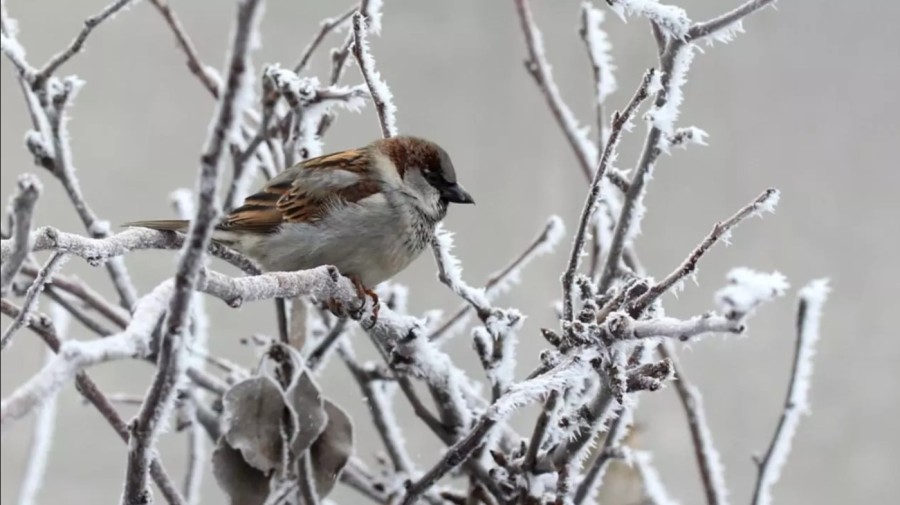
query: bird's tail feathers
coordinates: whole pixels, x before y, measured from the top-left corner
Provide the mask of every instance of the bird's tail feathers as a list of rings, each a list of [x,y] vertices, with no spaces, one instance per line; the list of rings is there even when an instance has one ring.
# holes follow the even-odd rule
[[[187,231],[190,223],[188,220],[147,220],[143,221],[136,221],[123,224],[126,227],[139,227],[152,229],[162,231],[176,231],[183,232]]]

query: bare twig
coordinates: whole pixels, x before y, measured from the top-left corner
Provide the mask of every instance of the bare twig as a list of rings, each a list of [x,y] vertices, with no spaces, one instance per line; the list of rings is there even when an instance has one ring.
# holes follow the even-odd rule
[[[815,345],[819,339],[819,327],[822,307],[827,297],[829,290],[827,279],[820,279],[810,283],[800,291],[800,299],[797,317],[797,336],[791,376],[783,411],[768,448],[762,459],[758,460],[758,476],[751,505],[768,505],[772,503],[771,490],[780,477],[781,471],[790,452],[792,440],[800,420],[800,416],[809,410],[809,391],[811,386],[812,360],[815,350]]]
[[[23,325],[25,320],[38,304],[40,294],[44,287],[50,280],[66,258],[65,253],[55,252],[36,276],[35,279],[28,288],[24,299],[22,309],[20,313],[3,333],[0,339],[0,349],[5,349],[11,340],[13,336]]]
[[[484,288],[485,295],[490,301],[503,291],[506,286],[518,280],[518,273],[536,257],[551,252],[564,234],[564,227],[561,219],[557,216],[552,216],[541,232],[518,257],[514,258],[509,264],[499,271],[491,275],[486,282]],[[450,330],[462,324],[473,308],[470,304],[464,302],[455,313],[429,335],[429,341],[441,341],[453,332]]]
[[[97,14],[88,18],[84,21],[84,25],[81,31],[73,40],[66,49],[52,57],[35,75],[32,83],[36,88],[41,86],[42,83],[73,56],[81,51],[86,40],[93,30],[100,24],[128,6],[133,0],[117,0],[107,6]]]
[[[71,295],[87,306],[100,314],[120,328],[125,328],[130,320],[130,314],[120,307],[115,305],[93,289],[87,284],[79,279],[61,274],[55,274],[48,284],[48,289],[61,291]],[[39,269],[26,264],[22,269],[23,274],[33,278],[38,275]]]
[[[406,449],[404,440],[397,427],[397,422],[385,391],[387,384],[381,379],[373,376],[348,353],[343,353],[343,360],[360,387],[373,421],[396,472],[411,475],[414,468],[411,458]]]
[[[599,453],[577,487],[573,500],[575,505],[579,505],[594,492],[601,485],[609,463],[621,452],[621,443],[631,427],[631,413],[625,410],[632,407],[624,407],[610,427]]]
[[[525,62],[526,69],[536,82],[544,96],[552,113],[576,155],[580,168],[587,179],[591,179],[596,165],[599,152],[594,149],[585,132],[579,124],[571,109],[566,105],[554,80],[546,57],[541,34],[535,23],[527,0],[515,0],[516,7],[528,52],[528,58]]]
[[[774,2],[774,0],[749,0],[740,6],[711,20],[694,24],[687,33],[686,41],[691,42],[710,36],[714,37],[720,32],[740,22],[743,18],[764,7]]]
[[[22,266],[31,250],[31,226],[36,202],[42,190],[42,186],[39,180],[33,174],[22,174],[18,180],[18,191],[11,201],[10,212],[13,225],[11,230],[12,238],[3,241],[11,240],[11,250],[9,254],[4,254],[4,260],[0,268],[0,295],[5,296],[9,286]]]
[[[718,452],[714,446],[699,391],[688,379],[672,346],[669,342],[663,342],[658,348],[663,357],[670,360],[676,376],[674,383],[686,415],[694,447],[695,454],[702,480],[708,505],[721,505],[727,503],[728,492],[724,475],[724,470]]]
[[[151,0],[151,2],[172,30],[178,44],[187,59],[187,65],[189,69],[201,82],[214,98],[219,98],[220,78],[214,70],[202,63],[198,54],[191,40],[185,31],[180,21],[175,13],[174,13],[166,0]]]
[[[85,372],[81,371],[75,374],[75,381],[76,389],[94,406],[113,428],[123,441],[128,442],[129,435],[127,427],[112,404]],[[150,470],[151,476],[170,505],[186,505],[178,490],[160,462],[157,455],[153,455]],[[62,344],[50,317],[42,314],[33,315],[26,321],[27,327],[41,337],[51,350],[59,354]],[[11,317],[16,317],[22,310],[3,298],[0,302],[0,310],[4,314]]]
[[[186,328],[190,315],[193,293],[200,280],[202,262],[220,211],[217,193],[220,183],[220,170],[223,153],[228,138],[239,125],[238,117],[243,107],[239,101],[242,91],[246,86],[246,76],[249,70],[249,55],[252,39],[256,36],[261,10],[261,0],[243,0],[238,7],[226,81],[201,158],[201,169],[198,182],[198,204],[178,266],[168,310],[166,328],[158,354],[158,370],[140,411],[130,427],[131,435],[125,485],[122,500],[123,505],[139,505],[147,503],[149,491],[147,484],[150,457],[161,425],[174,402],[177,385],[184,372],[184,351]]]
[[[780,195],[779,191],[770,187],[751,202],[725,221],[716,223],[711,231],[706,237],[691,253],[678,268],[661,281],[653,286],[645,293],[632,303],[630,311],[634,315],[640,314],[661,295],[670,289],[687,276],[693,274],[696,269],[699,260],[711,246],[715,244],[719,239],[724,237],[726,241],[730,235],[731,230],[750,215],[760,215],[764,211],[773,212]]]
[[[302,55],[294,68],[294,72],[298,74],[302,72],[306,67],[312,56],[326,36],[331,32],[342,27],[359,8],[355,5],[337,17],[324,19],[320,24],[320,30],[304,50]]]
[[[54,395],[37,413],[29,451],[28,463],[25,468],[25,473],[19,493],[18,505],[33,505],[36,501],[38,493],[44,485],[44,477],[53,440],[56,420],[56,411],[57,395]],[[60,338],[65,338],[67,331],[69,320],[66,313],[57,306],[51,307],[52,321],[57,333]],[[45,351],[45,363],[52,359],[54,352],[48,347]],[[20,309],[19,315],[16,316],[17,320],[26,314],[26,309]]]
[[[375,106],[384,139],[398,135],[395,118],[396,110],[390,90],[375,67],[375,63],[370,51],[367,38],[367,21],[362,13],[358,12],[353,15],[353,40],[352,51],[368,88]]]
[[[650,69],[645,74],[635,93],[622,112],[614,114],[608,141],[593,176],[592,182],[582,210],[566,269],[562,277],[563,293],[563,321],[573,321],[573,309],[572,288],[586,240],[586,233],[600,194],[601,184],[605,172],[614,155],[622,131],[631,120],[641,102],[648,97],[650,85],[654,78],[654,70]]]

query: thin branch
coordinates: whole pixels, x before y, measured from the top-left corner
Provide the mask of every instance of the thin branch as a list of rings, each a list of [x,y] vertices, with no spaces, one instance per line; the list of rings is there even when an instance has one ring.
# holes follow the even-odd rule
[[[375,63],[368,45],[367,34],[367,21],[362,13],[358,12],[353,15],[353,44],[351,49],[368,88],[375,106],[384,139],[398,135],[395,119],[396,108],[393,102],[390,90],[375,67]]]
[[[566,105],[554,80],[546,57],[541,33],[536,25],[527,0],[514,0],[524,36],[528,53],[528,58],[525,62],[526,68],[542,92],[553,115],[573,150],[586,179],[591,180],[599,151],[595,151],[584,130],[579,124],[571,109]]]
[[[492,300],[514,282],[518,281],[518,273],[536,257],[552,252],[564,233],[564,226],[561,219],[557,216],[552,216],[538,236],[526,248],[519,256],[515,258],[505,267],[491,275],[487,280],[484,287],[484,293],[488,300]],[[447,337],[452,331],[464,322],[473,309],[472,305],[464,302],[454,314],[428,336],[429,341],[440,341]]]
[[[577,487],[573,500],[574,505],[579,505],[596,491],[602,483],[605,474],[610,462],[617,457],[621,457],[621,444],[631,427],[631,407],[623,407],[622,411],[618,413],[605,437],[603,445],[590,467]]]
[[[140,505],[148,502],[149,496],[147,481],[150,459],[162,424],[174,402],[177,386],[184,372],[186,326],[190,317],[194,291],[201,278],[201,266],[217,219],[221,211],[217,197],[220,180],[221,159],[228,138],[240,125],[238,118],[243,108],[239,98],[247,85],[247,75],[250,69],[249,56],[252,40],[256,37],[261,10],[261,0],[243,0],[238,6],[226,81],[201,158],[201,168],[197,185],[198,202],[178,266],[168,310],[166,326],[158,354],[158,370],[137,416],[130,426],[131,434],[125,484],[122,499],[123,505]]]
[[[32,233],[33,251],[57,250],[85,259],[90,265],[99,266],[105,262],[135,250],[160,249],[170,250],[182,248],[185,242],[185,236],[179,233],[160,231],[141,228],[133,228],[102,238],[90,238],[75,234],[60,231],[52,227],[40,227]],[[260,272],[259,266],[242,255],[217,243],[211,243],[208,247],[210,254],[225,261],[247,273],[254,274]],[[0,260],[5,261],[13,253],[14,245],[10,239],[0,241]]]
[[[316,371],[324,364],[326,355],[333,349],[345,330],[348,320],[347,318],[340,318],[323,338],[322,337],[313,350],[309,354],[307,358],[307,365],[311,371]]]
[[[66,49],[54,56],[35,74],[33,84],[36,88],[72,57],[83,49],[83,46],[88,37],[97,26],[127,6],[135,0],[116,0],[94,16],[87,18],[81,31],[72,41]]]
[[[711,231],[683,262],[678,268],[661,281],[653,286],[645,293],[632,303],[630,311],[634,316],[640,314],[665,292],[669,290],[687,276],[695,272],[698,262],[708,249],[723,237],[727,241],[732,229],[745,219],[753,215],[761,215],[763,211],[773,212],[780,195],[779,191],[770,187],[750,203],[741,209],[725,221],[716,223]]]
[[[607,319],[607,327],[611,336],[616,340],[671,338],[686,341],[695,336],[712,332],[741,334],[747,329],[742,320],[727,317],[713,313],[708,313],[685,320],[681,320],[669,317],[657,317],[650,319],[635,320],[626,314],[615,312]]]
[[[48,460],[53,441],[57,414],[57,393],[37,412],[34,429],[31,438],[28,460],[18,498],[18,505],[33,505],[36,501],[38,493],[44,486],[44,479]],[[70,320],[67,314],[56,307],[51,307],[52,322],[60,338],[65,338]],[[45,351],[45,363],[49,362],[55,354],[48,346]],[[17,319],[26,313],[25,309],[20,309]]]
[[[383,445],[389,456],[395,471],[407,475],[413,475],[414,465],[411,458],[406,449],[404,440],[398,428],[397,422],[385,391],[387,384],[381,379],[374,377],[364,368],[347,352],[342,355],[344,361],[361,390],[375,426],[382,440]]]
[[[324,19],[320,24],[320,30],[304,50],[298,62],[293,69],[295,73],[299,74],[306,68],[312,56],[326,36],[331,32],[342,27],[359,8],[355,5],[337,17]]]
[[[76,298],[87,306],[100,314],[120,328],[125,328],[132,316],[120,307],[115,305],[93,289],[86,283],[77,278],[59,274],[55,274],[48,284],[48,288],[66,293]],[[38,275],[39,269],[26,264],[22,269],[23,274],[33,278]]]
[[[59,252],[55,252],[36,276],[34,280],[28,288],[23,302],[22,309],[20,313],[7,328],[0,339],[0,350],[5,349],[10,342],[14,334],[24,325],[25,321],[30,314],[36,307],[39,301],[39,295],[66,258],[65,253]]]
[[[758,463],[758,474],[751,505],[769,505],[772,501],[772,488],[777,482],[791,449],[792,441],[798,427],[801,415],[809,411],[809,391],[811,387],[812,361],[815,351],[815,345],[820,337],[819,329],[822,307],[827,298],[829,290],[827,279],[820,279],[810,283],[800,291],[800,299],[797,316],[797,335],[791,376],[783,411],[765,455]]]
[[[641,102],[649,96],[649,88],[654,78],[655,71],[651,68],[645,74],[638,88],[622,113],[614,114],[608,141],[593,176],[592,182],[582,210],[566,269],[562,277],[563,293],[563,321],[572,321],[574,316],[572,289],[576,272],[579,266],[586,239],[586,232],[600,196],[601,183],[608,166],[615,154],[615,150],[622,132],[630,122]]]
[[[444,476],[461,464],[465,463],[484,442],[491,429],[498,423],[503,421],[517,409],[565,387],[576,377],[581,377],[587,369],[588,364],[597,354],[589,350],[579,357],[569,358],[544,375],[515,384],[490,405],[468,433],[453,444],[433,467],[408,488],[400,505],[412,505],[426,491]]]
[[[686,37],[687,42],[695,41],[710,36],[716,37],[717,32],[725,30],[738,23],[745,17],[766,6],[773,3],[775,0],[750,0],[731,11],[705,22],[695,23],[689,30]]]
[[[75,374],[75,380],[76,390],[93,405],[108,422],[123,441],[127,443],[129,436],[126,424],[119,415],[114,406],[85,372],[81,371]],[[153,455],[150,470],[151,476],[170,505],[186,505],[175,485],[160,462],[157,455]],[[43,314],[31,315],[26,322],[28,328],[37,334],[55,353],[60,354],[62,344],[53,325],[51,318]],[[16,317],[22,310],[3,298],[0,302],[0,312],[10,317]]]
[[[695,455],[703,483],[706,500],[709,505],[719,505],[726,504],[728,492],[724,475],[724,469],[718,453],[713,444],[711,434],[702,403],[702,398],[697,388],[689,382],[674,350],[669,342],[663,342],[658,348],[661,355],[670,361],[676,377],[674,381],[679,398],[685,411],[694,448]]]
[[[21,174],[18,179],[18,191],[12,199],[10,207],[10,214],[12,221],[12,238],[3,241],[11,244],[11,252],[4,255],[3,262],[0,266],[0,295],[6,296],[9,287],[31,250],[32,244],[32,222],[35,204],[42,190],[42,186],[39,180],[33,174]]]
[[[219,98],[220,79],[217,73],[207,65],[203,64],[191,40],[185,31],[183,26],[177,16],[171,8],[166,0],[151,0],[151,2],[169,26],[174,35],[179,46],[187,59],[186,61],[188,68],[201,82],[214,98]]]

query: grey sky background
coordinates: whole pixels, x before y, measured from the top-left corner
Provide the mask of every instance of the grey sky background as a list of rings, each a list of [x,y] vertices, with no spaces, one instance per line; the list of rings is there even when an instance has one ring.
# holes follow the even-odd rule
[[[668,314],[686,317],[712,308],[712,295],[733,265],[783,272],[796,289],[815,277],[831,276],[833,292],[826,306],[812,392],[812,417],[805,417],[775,496],[778,504],[886,503],[900,492],[897,380],[900,348],[893,307],[900,281],[897,188],[900,181],[896,151],[900,132],[900,33],[895,29],[900,6],[891,2],[816,2],[787,0],[746,20],[746,34],[698,55],[691,70],[680,121],[709,131],[709,147],[692,147],[661,158],[649,188],[648,211],[637,247],[648,269],[659,278],[672,270],[712,226],[771,185],[783,191],[777,214],[749,221],[736,230],[730,247],[716,246],[700,264],[699,287],[689,283],[680,298],[666,297]],[[519,252],[553,213],[573,229],[586,189],[573,155],[522,64],[526,51],[512,2],[386,0],[381,37],[371,40],[374,56],[395,97],[400,131],[436,139],[451,153],[461,181],[478,201],[478,206],[452,209],[446,224],[455,232],[466,279],[476,284]],[[151,6],[141,3],[101,27],[88,39],[87,50],[62,69],[87,81],[72,110],[70,126],[75,163],[84,192],[98,214],[114,223],[172,216],[167,197],[173,189],[192,186],[214,102],[187,69],[166,26]],[[714,438],[725,463],[734,503],[747,501],[756,474],[750,455],[765,448],[780,413],[793,352],[795,289],[786,298],[765,307],[751,321],[747,337],[709,338],[682,352],[687,371],[702,390]],[[39,497],[44,503],[114,503],[120,494],[127,448],[70,386],[60,396],[58,425],[47,482]],[[56,181],[34,165],[21,140],[30,123],[10,64],[0,63],[2,195],[8,197],[20,172],[37,172],[47,188],[38,204],[37,224],[84,232]],[[683,504],[699,503],[703,499],[683,414],[672,390],[644,395],[637,420],[645,427],[640,444],[652,450],[664,481]],[[561,92],[582,123],[593,125],[591,72],[577,31],[579,2],[535,0],[533,6]],[[9,0],[6,9],[20,24],[20,38],[32,63],[41,63],[72,40],[84,19],[104,6],[104,1]],[[529,314],[519,348],[519,376],[531,369],[543,344],[538,329],[554,325],[550,305],[559,295],[559,281],[571,233],[554,255],[537,260],[524,274],[522,285],[499,302]],[[256,63],[292,66],[324,17],[336,15],[350,4],[327,1],[293,2],[268,1]],[[645,69],[655,63],[653,41],[643,20],[622,21],[608,11],[605,26],[613,44],[619,90],[607,100],[610,110],[625,103]],[[253,333],[275,333],[272,304],[254,304],[236,311],[211,298],[213,351],[247,365],[256,359],[238,340]],[[233,2],[172,2],[206,63],[220,68],[234,12]],[[325,391],[353,414],[360,435],[357,451],[366,460],[379,449],[353,380],[337,362],[321,378]],[[433,259],[427,253],[396,280],[409,285],[414,313],[439,306],[449,312],[459,303],[435,278]],[[23,421],[2,438],[0,502],[12,504],[17,492],[32,428]],[[5,397],[39,367],[44,355],[38,340],[24,331],[2,357],[2,393]],[[381,135],[371,106],[358,114],[342,113],[326,139],[326,151],[357,147]],[[91,372],[106,392],[144,393],[151,367],[137,362],[101,366]],[[171,274],[175,254],[158,250],[130,255],[127,263],[143,293]],[[437,460],[438,441],[404,407],[400,412],[412,451],[425,469]],[[704,19],[738,5],[739,1],[678,1],[694,19]],[[162,456],[173,474],[181,474],[185,450],[183,436],[165,435]],[[645,128],[640,123],[622,144],[617,166],[628,169],[635,161]],[[111,295],[104,272],[75,259],[64,267]],[[482,376],[467,335],[451,343],[452,355],[478,378]],[[311,68],[324,78],[329,65],[327,50],[343,38],[330,37]],[[209,477],[205,504],[222,500]],[[357,495],[345,491],[334,495],[340,503],[356,503]],[[524,430],[532,425],[529,415],[514,420]],[[87,338],[87,332],[75,325],[71,337]],[[344,81],[361,82],[354,68]]]

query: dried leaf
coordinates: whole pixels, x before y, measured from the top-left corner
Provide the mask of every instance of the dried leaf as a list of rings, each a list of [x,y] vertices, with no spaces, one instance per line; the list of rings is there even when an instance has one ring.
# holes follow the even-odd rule
[[[292,446],[294,455],[300,455],[316,440],[325,429],[328,421],[328,415],[323,407],[324,401],[318,388],[308,373],[303,372],[287,395],[291,402],[291,407],[294,411],[297,421],[297,431]]]
[[[223,418],[224,438],[231,447],[240,451],[245,461],[252,467],[265,473],[269,473],[280,465],[282,448],[281,425],[285,405],[282,393],[278,385],[270,377],[258,376],[237,383],[226,392],[223,399]]]
[[[353,452],[353,426],[350,418],[342,409],[330,401],[326,399],[324,403],[324,409],[328,416],[328,422],[324,432],[311,446],[310,453],[315,481],[316,489],[320,497],[325,497],[331,491]]]
[[[269,493],[269,480],[264,473],[251,466],[245,461],[241,451],[230,446],[223,437],[218,443],[212,455],[212,461],[213,473],[221,489],[229,496],[231,505],[262,505],[266,500]]]

